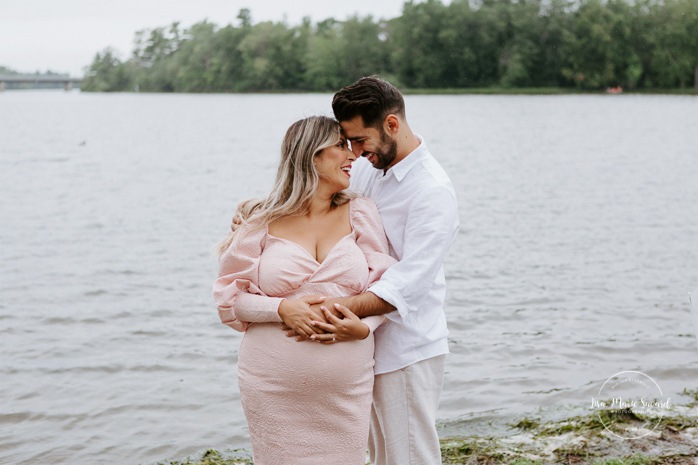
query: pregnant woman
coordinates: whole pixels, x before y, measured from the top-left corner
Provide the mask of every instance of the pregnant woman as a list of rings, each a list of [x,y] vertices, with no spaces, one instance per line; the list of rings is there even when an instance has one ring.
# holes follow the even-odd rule
[[[321,296],[348,296],[362,293],[393,263],[378,212],[372,201],[348,194],[350,166],[356,157],[349,149],[336,121],[328,117],[316,116],[297,121],[288,129],[282,145],[281,160],[274,189],[266,199],[246,203],[241,209],[245,222],[222,244],[218,279],[214,283],[213,293],[222,323],[244,333],[238,356],[238,375],[242,405],[249,425],[255,465],[364,464],[372,399],[374,353],[373,330],[382,322],[383,317],[358,318],[344,307],[339,307],[342,319],[329,314],[316,318],[329,324],[305,322],[301,329],[315,341],[299,342],[285,335],[281,321],[293,321]]]

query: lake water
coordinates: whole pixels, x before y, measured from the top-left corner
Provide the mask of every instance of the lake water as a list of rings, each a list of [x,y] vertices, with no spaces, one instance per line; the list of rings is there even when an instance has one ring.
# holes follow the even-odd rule
[[[0,92],[0,464],[83,463],[146,464],[170,458],[181,459],[209,448],[228,449],[249,447],[235,376],[239,334],[220,324],[209,293],[217,268],[212,246],[225,235],[237,201],[270,191],[281,139],[288,124],[304,116],[330,113],[331,95],[184,95],[88,94],[47,91]],[[451,350],[438,420],[442,434],[507,433],[507,424],[522,415],[547,416],[588,409],[590,398],[611,375],[624,370],[643,371],[678,403],[683,388],[698,388],[698,352],[687,292],[698,287],[698,98],[683,96],[408,96],[408,119],[452,177],[459,195],[461,234],[446,263],[449,291],[447,303]]]

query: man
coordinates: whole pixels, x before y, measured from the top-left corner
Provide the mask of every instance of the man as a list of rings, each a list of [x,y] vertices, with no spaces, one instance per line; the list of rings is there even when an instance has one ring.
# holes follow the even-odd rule
[[[377,205],[394,257],[399,260],[365,294],[338,300],[359,316],[388,312],[387,321],[376,330],[374,398],[369,445],[371,460],[374,465],[431,465],[441,463],[439,443],[435,425],[436,415],[443,382],[445,356],[448,352],[446,323],[444,304],[446,290],[443,263],[448,250],[455,240],[459,227],[456,195],[449,177],[429,152],[423,140],[412,132],[407,122],[403,96],[394,86],[374,75],[362,79],[336,93],[332,103],[333,111],[351,145],[352,152],[366,160],[356,160],[351,171],[351,189],[369,196]]]
[[[373,465],[433,465],[441,463],[440,448],[435,422],[443,382],[445,357],[448,352],[447,331],[444,304],[446,290],[443,263],[448,250],[455,240],[459,227],[456,195],[449,177],[429,152],[423,140],[412,132],[407,122],[403,96],[394,86],[375,76],[363,78],[336,93],[332,101],[333,110],[355,154],[363,158],[354,163],[351,172],[351,190],[368,195],[377,204],[391,248],[391,253],[398,261],[365,293],[352,297],[325,299],[314,296],[306,297],[307,315],[303,315],[306,324],[323,313],[320,308],[333,308],[335,304],[345,305],[360,317],[376,314],[387,314],[387,320],[375,332],[375,377],[369,450]],[[238,296],[238,305],[257,309],[264,306],[256,295]],[[292,330],[296,330],[298,318],[292,321],[281,317]],[[329,341],[333,336],[317,334],[314,339]]]

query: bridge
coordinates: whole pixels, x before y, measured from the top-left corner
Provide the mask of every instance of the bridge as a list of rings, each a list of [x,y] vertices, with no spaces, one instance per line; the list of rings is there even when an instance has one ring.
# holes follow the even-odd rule
[[[63,87],[66,91],[70,91],[74,86],[79,87],[82,80],[78,78],[72,78],[68,75],[48,74],[49,75],[37,74],[0,74],[0,91],[13,88],[18,89],[57,88]]]

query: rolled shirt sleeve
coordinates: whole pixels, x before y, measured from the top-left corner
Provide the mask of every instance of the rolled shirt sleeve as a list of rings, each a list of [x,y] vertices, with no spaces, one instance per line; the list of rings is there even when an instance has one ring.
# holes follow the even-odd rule
[[[457,202],[453,192],[444,186],[436,186],[415,198],[409,206],[404,235],[404,249],[399,261],[384,272],[380,280],[370,287],[369,291],[396,307],[398,313],[405,324],[409,324],[410,314],[417,311],[430,290],[442,266],[448,250],[457,237],[459,226]]]

